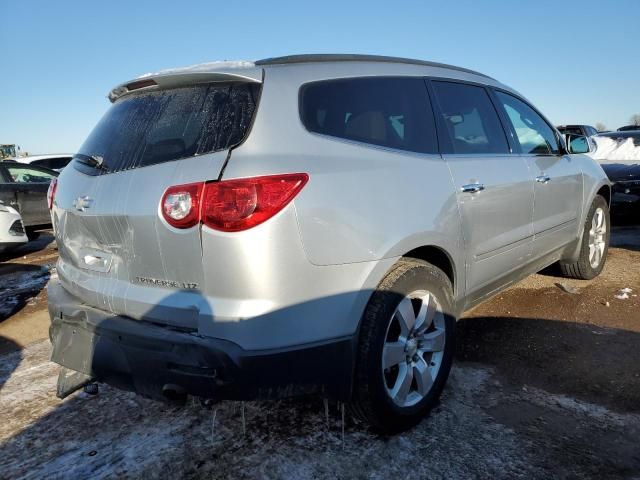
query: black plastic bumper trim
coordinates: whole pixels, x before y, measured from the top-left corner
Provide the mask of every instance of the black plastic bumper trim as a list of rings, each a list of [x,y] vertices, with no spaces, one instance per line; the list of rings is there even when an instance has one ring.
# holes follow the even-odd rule
[[[68,303],[59,309],[50,299],[52,360],[64,367],[79,372],[99,381],[152,398],[164,399],[163,388],[167,385],[175,386],[185,393],[206,398],[243,400],[280,398],[308,394],[319,394],[333,399],[346,400],[350,397],[355,345],[351,336],[320,343],[284,349],[251,351],[243,349],[231,342],[178,331],[145,321],[118,316],[79,303],[70,310]]]

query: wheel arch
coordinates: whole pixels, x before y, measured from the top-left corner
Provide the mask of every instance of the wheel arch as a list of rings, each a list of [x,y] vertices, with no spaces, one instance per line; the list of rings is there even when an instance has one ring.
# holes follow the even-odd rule
[[[445,273],[451,282],[454,292],[454,298],[457,289],[456,272],[455,264],[450,254],[444,249],[438,246],[432,245],[424,245],[411,250],[402,255],[403,258],[410,258],[422,260],[439,268]]]
[[[611,189],[610,185],[606,184],[604,184],[597,190],[596,195],[601,195],[606,201],[608,206],[610,207],[611,205]]]
[[[368,276],[365,288],[361,291],[362,297],[356,308],[352,311],[352,315],[357,315],[359,319],[356,331],[356,337],[358,336],[363,313],[373,294],[377,287],[393,268],[399,260],[408,258],[420,260],[427,262],[442,270],[451,282],[453,290],[453,296],[456,307],[456,314],[459,314],[458,307],[462,296],[464,283],[460,276],[460,272],[456,265],[455,258],[450,251],[435,243],[431,242],[423,245],[413,246],[406,246],[401,250],[397,248],[393,255],[386,256],[384,261],[379,262],[377,266]]]
[[[585,195],[585,202],[582,213],[579,218],[579,227],[578,238],[566,249],[562,259],[563,262],[574,262],[578,260],[583,239],[584,231],[584,222],[591,206],[596,196],[599,195],[604,198],[609,208],[611,205],[611,183],[606,177],[599,182],[593,185]]]

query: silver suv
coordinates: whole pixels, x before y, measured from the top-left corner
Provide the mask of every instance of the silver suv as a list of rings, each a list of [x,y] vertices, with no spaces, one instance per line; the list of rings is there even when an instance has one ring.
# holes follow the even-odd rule
[[[57,393],[62,398],[88,382],[101,381],[151,397],[182,401],[188,395],[217,399],[249,399],[311,394],[349,402],[354,412],[379,430],[396,431],[415,425],[437,402],[453,362],[455,319],[464,311],[520,279],[558,261],[564,274],[587,280],[603,269],[608,247],[610,185],[602,169],[588,156],[569,154],[557,130],[517,92],[487,76],[461,68],[409,59],[348,55],[302,55],[239,63],[217,63],[151,74],[118,86],[108,95],[113,104],[50,191],[53,221],[59,247],[58,280],[48,284],[53,360],[62,366]]]

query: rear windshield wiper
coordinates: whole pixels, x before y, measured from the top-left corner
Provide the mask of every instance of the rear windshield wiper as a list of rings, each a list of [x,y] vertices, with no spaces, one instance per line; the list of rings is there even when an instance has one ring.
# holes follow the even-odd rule
[[[73,157],[78,159],[82,163],[89,166],[102,170],[106,170],[106,166],[104,164],[104,160],[102,156],[98,155],[87,155],[78,153]]]

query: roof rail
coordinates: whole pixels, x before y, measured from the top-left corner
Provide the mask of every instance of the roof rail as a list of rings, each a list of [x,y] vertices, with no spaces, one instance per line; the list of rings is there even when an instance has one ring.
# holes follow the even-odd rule
[[[310,63],[327,62],[350,62],[354,61],[394,63],[409,64],[450,69],[482,76],[493,80],[493,78],[478,72],[460,67],[434,62],[406,58],[387,56],[356,54],[300,54],[262,59],[254,62],[256,66],[263,66],[285,64]]]

